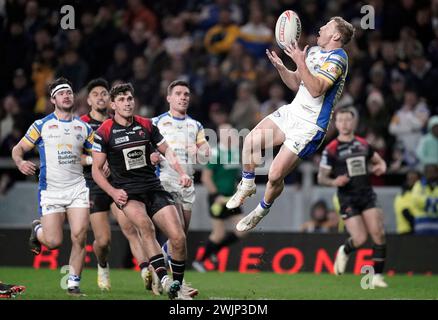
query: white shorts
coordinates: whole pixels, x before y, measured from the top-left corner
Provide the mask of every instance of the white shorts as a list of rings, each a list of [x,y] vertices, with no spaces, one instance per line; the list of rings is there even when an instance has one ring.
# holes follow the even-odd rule
[[[165,190],[170,193],[173,197],[175,201],[182,204],[184,210],[188,211],[192,210],[193,203],[195,202],[195,190],[193,184],[187,188],[182,187],[178,182],[170,181],[160,181]]]
[[[89,208],[89,190],[84,182],[72,188],[63,190],[40,190],[40,214],[45,215],[53,213],[61,213],[65,212],[69,208]]]
[[[316,152],[324,140],[325,134],[317,125],[302,119],[293,114],[290,106],[283,106],[271,114],[267,117],[276,124],[285,135],[284,145],[294,153],[303,159],[308,158]]]

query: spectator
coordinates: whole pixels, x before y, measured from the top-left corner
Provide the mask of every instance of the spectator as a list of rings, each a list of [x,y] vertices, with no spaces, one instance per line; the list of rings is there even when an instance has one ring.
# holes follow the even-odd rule
[[[333,226],[328,224],[328,213],[329,211],[326,202],[323,200],[319,200],[312,205],[310,213],[311,220],[307,221],[301,226],[300,231],[310,233],[328,233]]]
[[[412,193],[412,189],[416,182],[420,180],[421,176],[420,173],[414,170],[410,170],[406,175],[405,181],[402,187],[401,193],[397,195],[394,201],[394,210],[396,218],[396,228],[398,234],[409,234],[413,233],[414,229],[414,219],[412,206],[413,204]]]
[[[258,114],[259,121],[278,109],[280,107],[287,104],[287,103],[284,99],[284,87],[279,83],[274,83],[270,86],[269,91],[269,99],[263,102],[260,107],[259,116]]]
[[[11,93],[18,101],[21,108],[22,113],[27,115],[32,118],[33,116],[34,108],[36,103],[36,99],[34,91],[28,83],[28,78],[23,69],[17,69],[14,74],[13,83],[13,89]]]
[[[234,104],[230,114],[230,121],[236,129],[240,130],[245,129],[251,130],[257,123],[257,114],[260,108],[260,104],[257,100],[253,92],[253,88],[251,84],[247,82],[243,82],[238,86],[237,93],[237,99]]]
[[[114,50],[114,61],[108,68],[106,74],[106,78],[110,84],[116,80],[128,81],[132,74],[129,60],[129,56],[128,51],[126,45],[119,43]]]
[[[420,139],[417,150],[417,156],[419,160],[421,165],[424,166],[428,164],[434,164],[438,165],[438,114],[429,119],[428,126],[428,133]]]
[[[129,33],[129,38],[126,44],[130,59],[136,58],[135,57],[143,55],[145,50],[147,46],[148,39],[149,37],[146,32],[146,25],[142,20],[138,20],[133,24],[132,28]]]
[[[130,30],[136,22],[141,21],[144,25],[144,29],[146,37],[148,37],[155,32],[158,26],[157,18],[154,12],[147,8],[142,4],[142,0],[128,0],[127,3],[128,8],[125,13],[124,18],[124,25],[126,29]]]
[[[418,235],[438,235],[438,228],[437,205],[436,200],[438,197],[438,165],[434,164],[426,164],[424,171],[424,178],[421,180],[416,182],[412,190],[413,207],[412,211],[415,218],[414,221],[414,233]]]
[[[159,82],[156,82],[153,78],[149,76],[147,59],[142,56],[139,56],[134,59],[132,66],[133,73],[133,77],[130,81],[133,85],[138,103],[137,105],[138,113],[144,115],[152,116],[154,112],[154,108],[150,104],[154,96],[158,90]]]
[[[419,101],[416,92],[411,90],[405,91],[404,104],[396,113],[392,118],[389,128],[389,132],[394,135],[396,139],[402,146],[404,150],[404,160],[409,166],[413,167],[417,165],[417,161],[415,151],[421,137],[423,128],[427,123],[429,112],[425,104]]]
[[[209,53],[216,55],[223,56],[227,54],[230,50],[233,44],[237,39],[239,35],[239,28],[231,19],[231,11],[226,8],[220,10],[219,21],[216,25],[210,28],[207,32],[204,39],[204,43],[206,48]]]
[[[373,90],[368,96],[366,102],[366,108],[361,116],[361,119],[359,128],[359,132],[366,134],[371,129],[372,131],[385,138],[389,137],[388,136],[387,128],[390,118],[384,105],[384,98],[382,94],[379,90]]]
[[[273,39],[273,33],[271,29],[267,27],[263,20],[264,15],[260,7],[255,7],[251,9],[249,22],[240,28],[240,41],[243,45],[246,51],[252,55],[256,59],[264,58],[266,49],[268,49]]]
[[[160,80],[160,75],[164,68],[169,66],[170,62],[170,58],[166,52],[166,51],[159,36],[154,34],[149,38],[148,45],[144,52],[144,56],[145,56],[148,62],[148,66],[149,74],[158,84]]]
[[[78,52],[72,49],[68,48],[64,53],[62,57],[62,62],[58,67],[55,73],[55,78],[61,77],[65,77],[69,79],[72,83],[74,92],[78,92],[86,83],[89,69],[87,63],[79,56]]]
[[[176,17],[169,17],[166,24],[167,26],[165,31],[169,35],[163,40],[163,45],[166,51],[167,55],[179,57],[187,55],[192,45],[193,40],[189,33],[186,30],[184,20],[180,18]]]

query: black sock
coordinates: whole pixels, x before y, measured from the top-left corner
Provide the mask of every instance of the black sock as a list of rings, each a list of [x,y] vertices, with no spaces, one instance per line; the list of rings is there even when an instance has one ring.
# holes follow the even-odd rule
[[[206,259],[213,253],[217,252],[218,244],[213,242],[209,239],[208,239],[205,247],[205,251],[203,255],[200,260],[200,261],[204,261]]]
[[[373,247],[373,252],[372,259],[374,262],[374,270],[376,274],[381,274],[383,271],[385,262],[386,254],[386,244],[380,245],[376,245],[376,243]]]
[[[139,265],[139,267],[142,271],[145,267],[146,269],[149,265],[149,262],[147,261],[143,261],[145,262],[141,262]]]
[[[352,238],[349,238],[345,241],[344,246],[344,252],[348,255],[356,250],[357,248],[354,247],[353,240]]]
[[[239,239],[239,238],[235,233],[231,232],[225,236],[225,237],[218,245],[217,252],[222,248],[226,246],[228,246],[238,241]]]
[[[167,270],[165,266],[165,260],[163,254],[159,254],[150,258],[150,264],[152,265],[160,280],[161,281],[166,275],[167,277]]]
[[[171,257],[170,262],[173,278],[173,280],[177,280],[182,284],[184,276],[185,266],[185,261],[179,261],[172,258]]]

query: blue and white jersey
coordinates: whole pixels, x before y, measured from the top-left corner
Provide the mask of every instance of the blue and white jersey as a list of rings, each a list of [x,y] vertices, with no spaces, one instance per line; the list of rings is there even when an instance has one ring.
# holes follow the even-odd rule
[[[207,141],[206,140],[203,126],[197,121],[188,116],[182,118],[178,118],[171,115],[170,112],[166,112],[152,119],[153,124],[158,128],[161,134],[169,145],[174,151],[180,160],[180,163],[182,167],[189,176],[193,177],[194,172],[193,165],[196,161],[196,160],[190,152],[190,150],[196,150],[195,147]],[[160,163],[157,173],[161,180],[174,180],[178,181],[179,175],[176,171],[172,169],[167,161],[163,159]]]
[[[81,183],[85,183],[83,172],[83,167],[80,162],[84,150],[91,152],[94,137],[92,128],[76,116],[71,120],[62,120],[58,119],[54,112],[44,118],[36,121],[32,124],[25,135],[22,140],[29,145],[38,147],[40,158],[40,167],[39,186],[40,190],[62,190],[71,188]]]
[[[330,83],[331,87],[321,96],[314,98],[309,92],[302,81],[299,89],[293,101],[289,104],[291,112],[298,117],[315,124],[323,130],[326,130],[330,121],[334,107],[341,96],[348,70],[348,58],[346,52],[341,48],[329,51],[324,51],[318,46],[314,46],[308,50],[306,58],[306,64],[312,75],[319,77]]]

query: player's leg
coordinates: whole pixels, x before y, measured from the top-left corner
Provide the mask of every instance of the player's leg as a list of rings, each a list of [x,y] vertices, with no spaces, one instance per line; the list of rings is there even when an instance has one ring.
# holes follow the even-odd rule
[[[110,290],[111,288],[110,275],[109,270],[108,257],[110,250],[111,234],[111,230],[109,222],[108,211],[100,211],[96,212],[90,212],[90,220],[93,233],[95,239],[93,243],[93,250],[96,256],[98,264],[97,266],[98,272],[97,282],[100,289],[103,290]]]
[[[98,263],[102,268],[106,268],[108,260],[108,256],[110,251],[111,235],[111,230],[108,218],[108,211],[99,211],[101,212],[96,212],[90,215],[90,220],[93,233],[95,239],[93,243],[93,249],[97,259]]]
[[[68,289],[69,293],[74,295],[81,294],[79,289],[80,285],[81,275],[85,260],[86,252],[85,248],[86,244],[87,233],[89,222],[89,208],[78,207],[67,208],[67,216],[70,226],[72,247],[69,261],[70,271],[69,269]]]
[[[253,229],[263,217],[267,215],[274,201],[281,193],[284,187],[284,178],[293,170],[297,167],[300,162],[300,158],[288,148],[283,145],[276,157],[274,159],[271,165],[268,176],[268,180],[263,198],[259,205],[249,214],[245,217],[236,225],[236,229],[241,232]]]
[[[166,236],[172,249],[172,256],[170,259],[170,265],[174,281],[182,285],[184,278],[186,259],[186,236],[176,208],[174,205],[167,205],[163,207],[162,205],[166,202],[164,198],[166,197],[164,193],[156,193],[152,205],[151,214],[153,214],[152,218],[155,224]],[[178,299],[192,299],[185,290],[177,290]],[[162,281],[164,289],[167,283]]]
[[[361,215],[356,213],[353,215],[351,215],[344,220],[345,225],[350,237],[346,240],[344,244],[339,247],[336,257],[334,267],[334,271],[336,275],[340,275],[345,272],[349,256],[349,255],[355,251],[366,242],[367,238],[367,230]]]
[[[283,132],[274,121],[268,117],[264,119],[245,137],[242,154],[243,169],[242,174],[242,179],[238,186],[236,193],[229,200],[226,205],[227,208],[232,209],[239,207],[242,205],[246,198],[256,193],[255,176],[255,169],[257,165],[261,163],[262,150],[265,149],[280,145],[285,141],[285,136]]]
[[[382,276],[385,263],[386,255],[386,244],[384,226],[384,219],[382,209],[374,207],[367,209],[362,213],[365,224],[373,242],[373,254],[372,258],[374,262],[374,268],[375,274],[373,278],[373,282],[374,286],[381,287],[388,287]]]
[[[31,235],[30,243],[32,238],[36,238],[38,243],[42,244],[51,250],[57,249],[61,246],[63,239],[63,226],[65,219],[65,212],[61,212],[57,212],[49,213],[44,213],[41,219],[41,223],[39,220],[35,220],[32,224],[33,229],[32,230],[33,236]]]
[[[29,247],[32,252],[37,255],[41,252],[41,245],[45,245],[50,250],[55,249],[61,246],[63,238],[63,225],[65,218],[65,212],[66,210],[65,206],[67,203],[63,194],[59,195],[58,192],[52,192],[45,190],[40,190],[39,195],[40,203],[39,212],[41,216],[41,220],[34,220],[31,225],[31,234],[29,240]]]
[[[211,221],[212,229],[210,234],[205,245],[205,249],[201,257],[192,262],[192,266],[196,271],[204,273],[206,270],[204,266],[204,261],[209,258],[220,250],[219,245],[226,235],[226,231],[225,224],[224,220],[220,218],[212,218]]]
[[[147,214],[145,204],[137,200],[132,200],[132,197],[124,207],[123,211],[135,227],[139,230],[143,246],[151,264],[159,278],[162,284],[164,289],[168,294],[171,299],[176,298],[182,282],[172,282],[168,276],[163,254],[162,254],[160,245],[156,239],[154,224]],[[175,208],[175,218],[179,219],[178,217]],[[176,221],[180,224],[179,220]]]
[[[122,232],[128,241],[130,248],[132,254],[137,261],[140,269],[140,274],[145,286],[145,290],[151,290],[156,295],[160,295],[162,292],[162,288],[158,278],[156,280],[152,272],[153,270],[149,263],[147,255],[141,238],[138,231],[131,221],[126,217],[125,213],[121,210],[113,203],[111,206],[111,211],[116,219],[120,227]]]

